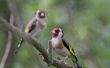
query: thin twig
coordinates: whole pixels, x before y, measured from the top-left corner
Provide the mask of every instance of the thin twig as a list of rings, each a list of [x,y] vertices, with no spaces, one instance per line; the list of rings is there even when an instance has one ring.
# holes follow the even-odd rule
[[[5,19],[1,17],[0,19],[4,24],[5,28],[8,28],[6,29],[12,32],[16,35],[23,38],[24,40],[31,44],[32,44],[33,47],[35,47],[35,49],[39,51],[40,53],[41,51],[42,56],[43,54],[44,59],[47,64],[50,64],[51,63],[51,64],[52,65],[58,68],[73,68],[73,67],[63,63],[56,60],[53,60],[52,64],[51,61],[51,58],[44,47],[34,39],[30,36],[27,34],[24,33],[26,32],[23,32],[14,26],[10,25]]]
[[[12,33],[9,31],[8,30],[8,35],[7,42],[4,54],[0,64],[0,68],[4,68],[5,64],[9,54],[11,48],[12,40]],[[13,24],[13,16],[11,14],[10,19],[10,24]]]
[[[0,64],[0,68],[4,68],[6,61],[10,51],[11,47],[12,35],[12,33],[10,32],[8,32],[8,38],[6,48],[2,59]]]
[[[22,23],[23,20],[21,15],[18,9],[18,4],[17,6],[16,0],[6,0],[8,7],[11,13],[13,13],[14,18],[15,20],[14,19],[15,23],[13,23],[21,29],[23,28],[24,23]]]
[[[53,49],[52,48],[52,44],[50,40],[48,43],[49,48],[48,46],[48,52],[51,58],[52,63],[53,62],[52,57],[52,53]]]

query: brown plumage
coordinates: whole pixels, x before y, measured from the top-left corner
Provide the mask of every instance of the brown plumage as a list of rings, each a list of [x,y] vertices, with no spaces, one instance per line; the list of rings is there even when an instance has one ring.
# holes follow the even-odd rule
[[[37,9],[36,14],[29,22],[26,26],[25,31],[24,29],[25,33],[26,33],[33,37],[33,38],[38,37],[39,37],[39,36],[44,30],[47,26],[47,21],[46,17],[45,12],[41,10],[42,11],[38,10]],[[22,44],[24,40],[22,38],[20,42],[21,43],[19,43],[15,52],[16,53],[21,46],[21,44]]]

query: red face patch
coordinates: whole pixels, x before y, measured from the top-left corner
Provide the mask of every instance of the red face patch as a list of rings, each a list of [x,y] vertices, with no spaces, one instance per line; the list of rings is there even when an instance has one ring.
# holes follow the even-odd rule
[[[57,33],[59,33],[61,31],[58,29],[54,31]]]
[[[57,37],[60,31],[59,28],[54,28],[52,31],[52,33],[53,37]]]

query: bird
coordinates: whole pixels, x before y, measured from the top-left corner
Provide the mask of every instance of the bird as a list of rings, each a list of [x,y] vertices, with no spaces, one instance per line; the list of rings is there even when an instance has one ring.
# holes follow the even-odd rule
[[[36,37],[37,39],[47,26],[47,20],[46,13],[42,10],[37,10],[35,13],[34,17],[29,21],[24,30],[25,33],[30,35],[31,36],[33,37],[31,38],[35,38]],[[16,51],[15,49],[15,54],[16,54],[21,46],[21,45],[24,41],[22,37],[21,40],[17,46]]]
[[[64,37],[64,33],[62,29],[58,27],[56,27],[50,32],[52,33],[52,37],[50,41],[51,42],[52,50],[53,50],[60,55],[65,57],[66,59],[70,57],[72,60],[74,64],[75,68],[82,68],[79,64],[77,57],[76,57],[74,49],[70,46],[68,42],[62,37]],[[49,54],[49,50],[48,52],[49,48],[48,47],[47,51]]]

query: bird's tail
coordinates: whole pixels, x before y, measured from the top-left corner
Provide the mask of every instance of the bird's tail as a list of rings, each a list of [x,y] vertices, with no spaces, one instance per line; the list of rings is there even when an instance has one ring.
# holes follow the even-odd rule
[[[24,40],[22,38],[19,44],[18,44],[16,49],[14,53],[15,55],[17,53],[21,46],[21,44],[22,44]]]
[[[70,47],[69,46],[69,50],[71,57],[71,58],[74,64],[75,68],[82,68],[79,64],[77,57],[75,55],[74,49]]]
[[[77,57],[75,55],[71,55],[73,56],[71,57],[74,64],[75,68],[82,68],[79,64]]]

